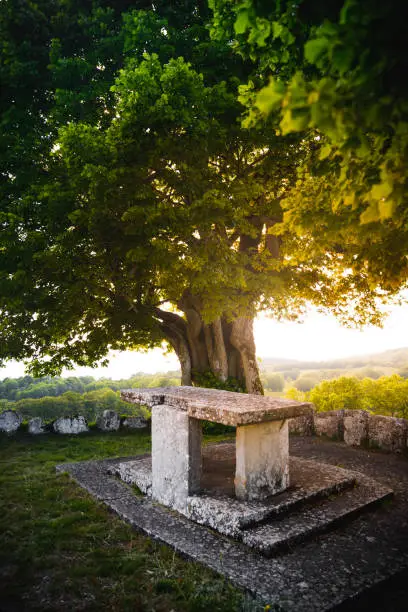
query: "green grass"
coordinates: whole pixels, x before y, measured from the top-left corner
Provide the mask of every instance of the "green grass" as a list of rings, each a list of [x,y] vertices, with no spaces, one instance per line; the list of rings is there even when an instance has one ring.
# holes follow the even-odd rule
[[[63,462],[140,454],[150,450],[150,436],[146,433],[136,432],[92,433],[75,436],[58,436],[54,435],[32,436],[21,434],[9,438],[0,434],[0,607],[2,611],[34,610],[163,611],[202,611],[263,610],[261,606],[246,597],[223,578],[197,564],[180,559],[171,549],[137,533],[79,487],[66,474],[56,475],[54,465]]]

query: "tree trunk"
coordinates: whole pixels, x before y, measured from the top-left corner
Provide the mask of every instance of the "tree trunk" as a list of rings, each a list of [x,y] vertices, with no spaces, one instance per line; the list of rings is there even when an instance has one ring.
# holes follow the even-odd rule
[[[232,328],[230,338],[230,342],[238,351],[241,357],[247,392],[249,393],[263,395],[263,388],[259,372],[258,364],[256,358],[256,352],[253,331],[253,318],[239,317],[232,321]]]
[[[200,301],[187,293],[180,302],[179,307],[185,313],[185,318],[173,313],[156,309],[156,315],[160,322],[161,328],[166,338],[174,349],[179,358],[182,372],[181,385],[204,384],[203,375],[213,374],[216,379],[224,383],[230,378],[235,379],[247,393],[263,395],[263,390],[256,357],[252,318],[239,317],[232,321],[227,321],[224,317],[220,317],[211,323],[204,323],[200,313]]]

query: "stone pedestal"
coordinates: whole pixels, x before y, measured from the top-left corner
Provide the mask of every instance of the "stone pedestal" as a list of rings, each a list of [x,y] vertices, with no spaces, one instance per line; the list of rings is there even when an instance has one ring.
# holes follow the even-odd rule
[[[171,406],[161,405],[152,407],[152,496],[156,501],[180,511],[184,512],[188,496],[200,491],[201,465],[201,451],[202,433],[200,421],[189,417],[187,413]]]
[[[273,421],[237,427],[236,436],[236,467],[235,486],[236,498],[243,500],[259,500],[283,491],[289,486],[289,447],[288,420]]]

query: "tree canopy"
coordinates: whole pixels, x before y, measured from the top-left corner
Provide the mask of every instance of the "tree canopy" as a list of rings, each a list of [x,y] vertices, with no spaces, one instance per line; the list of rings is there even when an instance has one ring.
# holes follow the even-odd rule
[[[307,45],[325,15],[322,8],[303,18],[292,3],[275,3],[271,19],[266,5],[260,18],[251,3],[212,2],[214,22],[205,2],[107,2],[103,1],[22,3],[9,0],[0,18],[0,30],[3,36],[1,122],[7,145],[4,152],[0,250],[1,358],[27,359],[34,373],[58,373],[62,367],[96,364],[111,350],[159,346],[166,340],[180,358],[183,384],[220,380],[255,393],[262,391],[253,339],[252,320],[258,310],[268,310],[278,317],[296,317],[309,301],[356,322],[377,321],[376,296],[396,290],[404,270],[398,255],[404,231],[390,218],[361,225],[361,207],[367,207],[356,186],[358,180],[374,189],[376,177],[367,178],[377,140],[368,134],[369,152],[360,160],[343,151],[334,137],[311,117],[310,104],[324,105],[314,88],[326,77],[303,56],[296,35]],[[359,204],[342,201],[346,181]],[[341,6],[329,2],[328,13],[335,18]],[[384,276],[384,265],[393,261],[393,272]],[[341,198],[333,212],[333,191]],[[210,39],[210,25],[218,35]],[[271,71],[277,77],[267,84]]]
[[[247,124],[262,124],[265,118],[275,114],[278,133],[283,134],[301,134],[318,144],[299,170],[296,185],[283,204],[287,228],[308,239],[304,256],[311,257],[318,241],[320,248],[329,248],[334,239],[349,246],[342,255],[344,267],[366,274],[370,284],[390,293],[406,285],[408,274],[407,246],[408,242],[407,181],[408,143],[408,58],[405,47],[406,4],[401,0],[379,3],[374,0],[331,0],[322,4],[311,0],[278,2],[254,1],[210,0],[215,12],[214,31],[217,38],[231,38],[238,53],[259,61],[261,79],[249,81],[241,95],[248,107]]]

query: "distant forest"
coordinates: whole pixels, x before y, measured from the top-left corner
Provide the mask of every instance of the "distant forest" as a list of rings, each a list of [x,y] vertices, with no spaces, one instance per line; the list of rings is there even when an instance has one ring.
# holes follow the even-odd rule
[[[361,379],[368,378],[376,380],[384,376],[400,375],[404,379],[408,378],[408,348],[399,348],[376,354],[316,362],[273,358],[264,358],[261,363],[265,388],[274,391],[282,391],[291,387],[295,387],[300,391],[309,391],[322,381],[335,379],[344,376]]]
[[[178,371],[155,374],[138,373],[128,379],[117,380],[105,379],[95,380],[92,376],[80,377],[50,377],[34,378],[30,376],[15,378],[7,378],[0,382],[0,412],[9,409],[17,409],[26,419],[36,416],[40,416],[47,420],[69,415],[80,414],[84,416],[90,421],[94,421],[99,413],[107,409],[115,410],[121,414],[136,415],[145,415],[145,411],[139,407],[120,400],[120,389],[144,387],[169,386],[179,385],[180,375]]]
[[[266,358],[261,361],[262,380],[267,394],[279,395],[314,401],[319,410],[336,409],[344,407],[356,408],[361,407],[397,416],[406,416],[408,412],[404,397],[408,397],[408,347],[372,355],[320,362],[314,362]],[[114,380],[108,378],[96,379],[90,376],[50,377],[34,378],[30,376],[0,380],[0,412],[9,409],[16,409],[26,418],[40,416],[48,420],[64,415],[83,414],[91,423],[104,409],[112,409],[122,414],[146,414],[143,408],[121,401],[119,390],[129,388],[175,386],[180,385],[180,371],[170,371],[165,373],[147,374],[140,371],[128,379]]]

